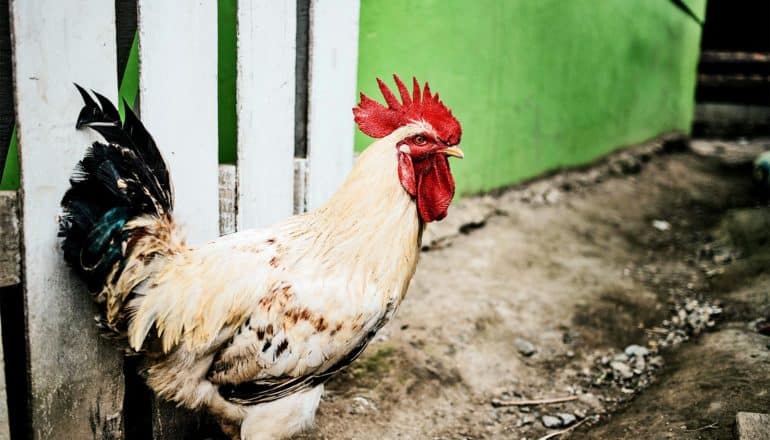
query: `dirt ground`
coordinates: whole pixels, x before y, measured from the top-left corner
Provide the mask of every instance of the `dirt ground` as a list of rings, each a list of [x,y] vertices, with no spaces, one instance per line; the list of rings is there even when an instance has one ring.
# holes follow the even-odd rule
[[[676,438],[699,439],[732,438],[736,411],[770,412],[770,337],[759,334],[770,315],[770,210],[761,190],[751,184],[751,160],[758,151],[770,148],[770,139],[738,143],[695,141],[691,149],[653,144],[625,151],[583,170],[559,173],[492,196],[465,199],[453,208],[447,221],[430,227],[415,279],[399,312],[355,364],[328,385],[315,427],[303,439],[534,439],[569,428],[561,438]],[[500,401],[558,397],[572,399],[560,404],[500,406]]]

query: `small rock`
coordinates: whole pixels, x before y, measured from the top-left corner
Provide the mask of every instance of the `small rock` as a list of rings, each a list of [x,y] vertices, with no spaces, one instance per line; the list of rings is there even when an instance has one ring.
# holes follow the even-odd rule
[[[635,357],[634,365],[634,369],[636,374],[641,374],[646,369],[646,365],[645,358],[642,356],[638,356],[640,357]]]
[[[553,189],[549,189],[544,195],[544,199],[546,203],[550,204],[554,204],[558,202],[561,198],[561,193],[559,190]]]
[[[622,362],[616,361],[612,361],[610,365],[614,372],[615,372],[621,377],[625,379],[631,378],[634,374],[630,367],[626,364]]]
[[[574,415],[570,413],[558,413],[557,416],[562,420],[563,424],[562,426],[569,426],[574,423],[577,419],[576,419],[575,415]]]
[[[527,414],[520,418],[517,422],[517,427],[519,427],[527,425],[534,423],[535,419],[535,417]]]
[[[671,229],[671,227],[670,223],[664,220],[653,220],[652,225],[654,228],[662,232],[667,231]]]
[[[597,411],[603,411],[604,407],[600,400],[594,394],[590,393],[587,393],[578,395],[578,400],[582,403],[588,406]]]
[[[366,398],[361,396],[353,397],[353,402],[349,411],[353,414],[365,414],[377,411],[377,407],[373,402]]]
[[[619,353],[613,357],[613,361],[620,362],[626,362],[629,360],[629,356],[624,353]]]
[[[532,356],[537,350],[535,346],[530,342],[524,339],[520,338],[516,338],[514,342],[518,351],[523,355],[527,357]]]
[[[559,417],[548,415],[544,415],[541,419],[543,426],[547,428],[552,429],[559,428],[563,426],[563,420]]]
[[[582,409],[578,409],[574,411],[575,416],[579,419],[584,419],[587,415],[587,411],[586,411]]]
[[[630,357],[635,357],[637,358],[646,356],[650,353],[648,349],[639,345],[633,344],[626,347],[624,351],[625,354]]]

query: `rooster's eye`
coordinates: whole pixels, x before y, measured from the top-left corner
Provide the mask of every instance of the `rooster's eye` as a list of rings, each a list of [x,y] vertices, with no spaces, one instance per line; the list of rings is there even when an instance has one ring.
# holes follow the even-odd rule
[[[414,143],[417,145],[424,145],[427,143],[427,139],[423,136],[422,135],[418,135],[414,137]]]

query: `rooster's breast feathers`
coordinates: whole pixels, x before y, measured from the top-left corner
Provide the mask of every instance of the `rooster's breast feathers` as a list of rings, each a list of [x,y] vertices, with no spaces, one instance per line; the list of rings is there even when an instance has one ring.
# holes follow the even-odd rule
[[[306,387],[321,383],[357,357],[390,312],[375,301],[367,303],[366,298],[378,297],[349,291],[367,288],[365,280],[350,278],[351,268],[340,267],[337,272],[327,266],[313,262],[314,255],[301,255],[293,247],[297,242],[268,230],[254,230],[226,236],[199,248],[173,255],[151,281],[140,287],[134,305],[135,314],[129,329],[130,344],[135,349],[152,345],[149,339],[157,338],[164,353],[181,350],[200,358],[212,357],[207,379],[220,387],[223,396],[234,401],[256,403],[278,399]]]

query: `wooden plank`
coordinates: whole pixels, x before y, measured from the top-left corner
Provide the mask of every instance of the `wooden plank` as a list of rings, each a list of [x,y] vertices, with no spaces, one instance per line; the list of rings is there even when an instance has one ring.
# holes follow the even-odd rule
[[[139,0],[138,24],[140,45],[140,95],[142,119],[157,142],[170,169],[175,193],[175,218],[184,227],[189,244],[197,244],[218,236],[218,189],[217,64],[217,5],[215,1],[186,2],[183,8],[177,0]]]
[[[220,220],[219,218],[220,235],[224,235],[232,233],[237,230],[236,213],[236,202],[237,190],[236,186],[237,180],[237,166],[228,164],[221,164],[219,167],[219,210]]]
[[[308,123],[307,155],[308,161],[308,184],[307,201],[309,210],[318,207],[339,187],[352,166],[354,125],[351,109],[355,104],[356,96],[358,40],[359,0],[312,0],[310,9]]]
[[[70,174],[90,143],[99,138],[88,130],[76,131],[73,126],[83,102],[71,83],[76,82],[114,99],[117,95],[114,2],[98,0],[70,0],[65,5],[59,0],[11,1],[11,23],[13,35],[15,94],[22,175],[22,229],[25,309],[29,355],[30,412],[33,439],[67,438],[122,439],[122,404],[124,391],[121,354],[108,341],[98,336],[93,320],[96,310],[84,286],[75,279],[61,257],[56,222],[61,197],[68,186]]]
[[[0,287],[0,308],[2,335],[2,345],[3,361],[0,370],[2,389],[3,387],[0,418],[7,417],[6,421],[0,422],[0,439],[28,439],[31,427],[29,420],[28,405],[30,397],[28,383],[27,343],[25,332],[24,303],[22,284],[18,284],[8,287]]]
[[[20,261],[21,263],[20,234],[18,212],[18,200],[16,191],[0,191],[0,287],[8,286],[20,283]]]
[[[8,418],[8,395],[5,383],[5,365],[4,350],[2,340],[0,340],[0,440],[10,440],[11,436],[11,429],[10,422]]]
[[[309,25],[309,19],[310,4],[311,0],[297,0],[296,43],[295,93],[295,157],[300,158],[305,158],[307,153],[307,122],[308,88]]]
[[[770,440],[770,414],[743,412],[738,412],[736,416],[736,424],[737,438],[740,440]]]
[[[10,429],[8,407],[7,390],[6,383],[5,371],[4,348],[0,338],[0,440],[10,440]]]
[[[304,158],[296,158],[294,164],[294,213],[299,214],[307,211],[307,202],[306,198],[307,182],[307,160]]]
[[[294,148],[296,1],[257,0],[248,2],[238,2],[237,110],[238,130],[238,223],[240,230],[269,225],[293,214],[293,170]]]
[[[184,230],[189,244],[196,245],[219,236],[217,77],[217,1],[186,2],[182,8],[180,2],[172,0],[138,0],[139,57],[140,61],[139,90],[142,119],[154,137],[169,167],[175,195],[174,217]],[[186,439],[191,426],[197,426],[197,419],[191,414],[176,408],[172,403],[155,400],[152,404],[153,437],[160,439]]]

